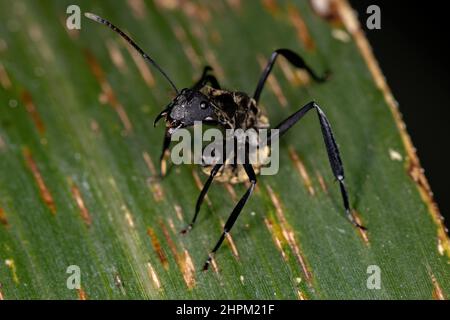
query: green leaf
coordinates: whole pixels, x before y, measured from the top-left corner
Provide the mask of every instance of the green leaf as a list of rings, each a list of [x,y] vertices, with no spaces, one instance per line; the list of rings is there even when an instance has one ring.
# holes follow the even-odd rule
[[[0,218],[0,299],[84,299],[226,298],[295,299],[355,298],[383,299],[430,299],[450,296],[449,242],[418,160],[393,99],[352,12],[345,0],[337,1],[331,12],[316,12],[308,1],[148,1],[132,0],[124,2],[40,1],[18,1],[0,3]],[[101,15],[127,31],[171,76],[179,87],[189,86],[200,76],[203,65],[210,64],[225,88],[252,93],[267,58],[273,50],[284,46],[300,53],[317,72],[332,71],[331,79],[322,85],[308,81],[281,58],[262,97],[262,106],[274,125],[311,100],[319,102],[330,120],[342,153],[351,203],[368,232],[361,233],[345,219],[337,183],[333,181],[316,116],[307,116],[280,141],[280,172],[275,176],[259,176],[257,188],[208,273],[200,268],[219,236],[223,225],[246,185],[213,184],[195,229],[185,237],[178,233],[191,218],[200,186],[207,179],[198,167],[187,165],[172,168],[165,179],[158,179],[158,158],[162,143],[163,127],[152,128],[155,116],[168,104],[173,94],[163,78],[112,31],[83,17],[80,30],[66,30],[66,7],[77,3],[83,10]],[[67,286],[71,264],[81,268],[81,289],[70,290]],[[377,272],[379,266],[380,289],[370,289]]]

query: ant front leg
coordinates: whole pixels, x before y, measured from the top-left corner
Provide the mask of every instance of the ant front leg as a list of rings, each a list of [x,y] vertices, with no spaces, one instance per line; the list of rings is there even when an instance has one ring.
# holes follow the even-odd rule
[[[345,210],[348,218],[353,225],[363,230],[366,230],[366,228],[357,223],[352,215],[349,203],[348,193],[344,183],[344,170],[340,155],[340,153],[332,131],[330,123],[322,110],[315,102],[310,102],[285,120],[276,127],[279,131],[275,135],[281,136],[285,133],[305,115],[309,110],[316,109],[319,120],[324,141],[332,171],[339,184]],[[270,140],[274,138],[276,136],[271,136]]]
[[[203,187],[199,196],[196,203],[195,212],[194,216],[191,222],[186,228],[181,231],[182,234],[185,234],[189,232],[193,227],[196,221],[201,206],[210,186],[214,178],[219,170],[223,165],[222,163],[217,163],[219,164],[214,165],[210,173],[210,175],[208,179]]]
[[[210,264],[213,256],[222,244],[226,236],[230,231],[245,205],[253,191],[256,185],[256,175],[253,168],[251,164],[247,163],[243,164],[246,173],[251,183],[250,187],[248,188],[246,192],[241,198],[233,210],[229,217],[224,226],[223,232],[221,236],[213,249],[210,253],[203,267],[203,270],[206,271]]]
[[[288,49],[276,49],[272,54],[260,78],[256,89],[254,94],[253,99],[258,103],[261,93],[264,87],[266,81],[271,72],[276,60],[279,54],[281,55],[289,61],[293,65],[298,68],[306,70],[309,75],[317,82],[323,82],[329,77],[327,72],[323,77],[317,76],[315,72],[307,65],[303,58],[294,52]]]
[[[165,131],[163,142],[162,152],[160,156],[160,167],[161,177],[163,177],[165,176],[167,171],[166,158],[169,154],[169,148],[171,141],[171,137],[168,131],[168,128],[166,128]]]

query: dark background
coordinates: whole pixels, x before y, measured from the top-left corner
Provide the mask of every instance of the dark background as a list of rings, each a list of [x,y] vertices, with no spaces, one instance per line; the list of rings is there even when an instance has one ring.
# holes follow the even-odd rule
[[[450,53],[449,28],[450,16],[441,2],[431,1],[426,2],[412,1],[384,1],[350,0],[351,4],[358,11],[361,24],[373,48],[375,54],[403,115],[408,131],[411,136],[441,212],[446,219],[446,226],[450,224],[450,200],[447,191],[450,184],[449,177],[449,159],[447,155],[450,133],[449,114],[450,96],[449,65]],[[370,30],[366,29],[367,7],[372,4],[377,4],[381,10],[381,30]]]

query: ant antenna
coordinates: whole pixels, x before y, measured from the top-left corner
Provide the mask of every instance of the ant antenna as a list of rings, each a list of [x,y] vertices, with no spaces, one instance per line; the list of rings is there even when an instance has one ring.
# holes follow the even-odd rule
[[[156,68],[168,81],[177,94],[179,94],[179,92],[175,85],[165,72],[161,68],[157,63],[138,46],[133,40],[117,27],[111,23],[109,21],[89,12],[83,14],[88,18],[92,20],[105,25],[117,33],[129,43],[135,50],[139,52],[142,57]]]

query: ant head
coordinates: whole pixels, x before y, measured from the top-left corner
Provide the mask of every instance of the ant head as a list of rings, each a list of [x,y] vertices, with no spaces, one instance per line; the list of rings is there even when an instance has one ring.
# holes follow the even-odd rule
[[[215,117],[214,108],[209,100],[207,96],[196,90],[186,88],[181,91],[163,111],[156,118],[154,123],[155,125],[164,116],[166,120],[166,124],[169,129],[169,134],[172,134],[176,130],[194,125],[194,121],[209,121],[214,120]]]

